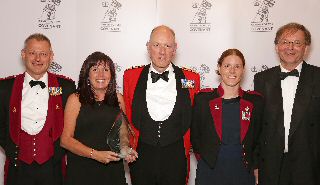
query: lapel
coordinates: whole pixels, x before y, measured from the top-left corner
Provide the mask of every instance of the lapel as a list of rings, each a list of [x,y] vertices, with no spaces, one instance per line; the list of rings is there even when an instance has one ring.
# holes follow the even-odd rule
[[[176,88],[177,92],[176,105],[181,105],[181,107],[178,107],[183,109],[182,124],[185,125],[186,129],[187,127],[188,129],[191,123],[192,108],[191,103],[190,93],[188,88],[182,88],[182,85],[181,80],[186,78],[185,74],[184,74],[182,69],[172,64],[174,70],[176,81]]]
[[[216,132],[220,139],[221,142],[222,140],[222,99],[219,95],[219,97],[214,99],[209,102],[210,110],[211,114],[213,119],[214,125]]]
[[[24,78],[25,74],[23,73],[24,74],[17,75],[14,81],[13,88],[12,86],[12,91],[10,99],[10,111],[9,115],[10,121],[9,128],[10,132],[10,136],[13,142],[17,145],[19,145],[19,136],[21,125],[21,109],[22,93]]]
[[[25,73],[22,74],[17,76],[14,82],[12,93],[10,100],[10,135],[13,142],[17,145],[19,145],[19,137],[21,126],[21,112],[22,92]],[[57,96],[51,96],[50,94],[48,102],[48,109],[47,116],[45,124],[49,123],[52,124],[52,128],[51,132],[53,141],[57,140],[60,136],[62,132],[63,128],[63,118],[62,99],[61,95]],[[59,84],[54,74],[48,73],[48,90],[51,87],[59,87]]]
[[[284,115],[283,108],[283,100],[282,95],[281,80],[279,76],[279,75],[281,71],[280,66],[278,66],[274,68],[274,70],[265,78],[269,79],[270,77],[270,80],[266,80],[265,85],[266,93],[265,91],[266,97],[271,97],[267,100],[266,104],[267,102],[268,111],[266,116],[269,121],[268,125],[272,127],[268,127],[272,130],[276,130],[279,134],[284,136],[284,118],[283,113]]]
[[[49,92],[56,88],[61,88],[55,75],[51,73],[48,73],[48,87],[49,91],[48,109],[46,121],[46,124],[51,124],[52,128],[52,137],[53,141],[56,141],[61,135],[63,130],[64,122],[63,106],[62,101],[62,95],[53,95]],[[63,94],[63,90],[62,88],[62,92]]]
[[[132,104],[132,122],[137,129],[140,129],[141,117],[143,111],[143,107],[142,107],[144,104],[140,102],[146,101],[146,93],[148,76],[149,72],[150,64],[147,64],[143,69],[140,75],[137,83],[133,97]]]
[[[313,73],[313,72],[309,67],[308,63],[303,62],[302,67],[301,73],[298,84],[295,96],[292,113],[290,127],[289,138],[289,142],[292,137],[298,126],[302,121],[302,119],[307,109],[311,99],[312,91],[313,77],[312,79]]]
[[[243,98],[245,92],[240,88],[239,90],[240,102],[240,131],[240,139],[241,143],[242,143],[246,135],[250,125],[253,108],[253,104],[249,101],[244,99]],[[222,139],[222,111],[222,97],[224,93],[223,89],[220,84],[217,91],[214,96],[214,99],[209,102],[210,111],[214,122],[214,126],[219,137],[222,142]]]
[[[246,135],[249,128],[251,122],[252,112],[254,107],[253,103],[242,98],[240,100],[240,131],[241,143],[242,143]]]

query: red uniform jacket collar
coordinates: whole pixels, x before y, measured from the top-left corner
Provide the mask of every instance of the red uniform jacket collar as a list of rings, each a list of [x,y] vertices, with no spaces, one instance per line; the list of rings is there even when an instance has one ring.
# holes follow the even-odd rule
[[[242,143],[245,137],[248,130],[250,124],[250,120],[253,108],[253,104],[249,101],[243,99],[244,91],[240,88],[239,87],[240,105],[240,131],[241,143]],[[209,102],[212,117],[213,117],[215,129],[221,141],[222,139],[222,122],[223,124],[222,117],[222,97],[224,93],[224,91],[221,85],[220,84],[217,90],[219,95],[219,97],[212,100]]]

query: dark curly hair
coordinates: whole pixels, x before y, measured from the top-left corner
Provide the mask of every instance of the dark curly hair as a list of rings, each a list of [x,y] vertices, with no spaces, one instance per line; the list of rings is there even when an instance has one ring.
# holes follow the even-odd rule
[[[81,104],[89,104],[93,105],[96,101],[94,93],[91,88],[91,86],[89,80],[88,81],[90,68],[99,64],[99,63],[103,63],[109,67],[111,75],[111,78],[108,85],[103,102],[106,104],[113,106],[119,106],[118,101],[116,89],[117,83],[116,85],[116,80],[115,67],[113,62],[110,57],[105,54],[101,52],[95,52],[91,54],[90,54],[83,63],[79,76],[78,86],[77,89],[77,93],[79,96],[79,100]]]

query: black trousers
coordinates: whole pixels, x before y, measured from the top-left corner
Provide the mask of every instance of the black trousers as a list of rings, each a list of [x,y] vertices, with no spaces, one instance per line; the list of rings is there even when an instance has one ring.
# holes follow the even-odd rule
[[[51,159],[43,164],[39,164],[35,162],[31,164],[27,164],[23,162],[20,161],[17,167],[10,163],[7,180],[7,185],[60,185],[62,184],[62,180],[61,163],[55,165]]]
[[[183,141],[182,139],[179,141],[164,147],[150,145],[140,142],[137,150],[139,154],[138,160],[130,165],[131,179],[132,185],[186,185],[187,167],[187,163]]]

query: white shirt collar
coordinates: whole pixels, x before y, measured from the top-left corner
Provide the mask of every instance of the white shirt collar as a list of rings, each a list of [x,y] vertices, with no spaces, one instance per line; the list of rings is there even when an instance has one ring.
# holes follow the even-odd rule
[[[170,63],[166,70],[163,72],[168,71],[169,71],[169,74],[172,74],[173,72],[173,68],[171,63]],[[154,71],[152,72],[159,73],[157,70],[156,71],[152,64],[151,62],[149,72]]]
[[[294,69],[297,69],[300,75],[301,72],[302,66],[302,64],[304,62],[302,62]],[[291,72],[289,71],[282,66],[280,62],[281,73],[282,72]]]

